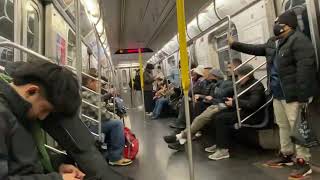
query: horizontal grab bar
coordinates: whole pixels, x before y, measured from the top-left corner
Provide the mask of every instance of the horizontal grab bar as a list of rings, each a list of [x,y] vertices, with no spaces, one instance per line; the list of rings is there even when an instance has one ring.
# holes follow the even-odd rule
[[[45,147],[53,152],[60,154],[68,155],[67,154],[67,153],[63,151],[57,149],[45,144]]]
[[[238,84],[244,79],[248,77],[254,73],[256,71],[266,64],[268,62],[264,62],[262,63],[257,67],[250,72],[246,75],[241,78],[242,79],[237,80],[236,84]]]
[[[99,109],[99,107],[88,102],[89,101],[82,100],[82,102],[97,109]]]
[[[90,120],[95,122],[98,123],[99,123],[99,121],[91,117],[87,116],[83,114],[82,113],[82,117],[83,117]]]
[[[254,112],[242,120],[241,119],[241,123],[245,122],[246,121],[253,116],[262,109],[266,107],[266,106],[272,102],[273,98],[269,98],[271,99],[269,100],[262,106]]]
[[[82,86],[83,89],[92,93],[96,95],[99,95],[99,93],[97,93],[97,92],[90,89],[84,86]]]
[[[238,66],[234,68],[236,69],[232,70],[235,72],[236,71],[244,65],[251,61],[252,60],[256,58],[256,56],[254,56],[248,59]]]
[[[257,84],[267,77],[267,75],[265,75],[256,82],[243,91],[238,94],[237,98],[238,98],[249,90]]]

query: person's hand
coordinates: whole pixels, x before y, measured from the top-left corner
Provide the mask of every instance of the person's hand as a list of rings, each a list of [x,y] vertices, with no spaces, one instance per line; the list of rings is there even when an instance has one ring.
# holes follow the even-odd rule
[[[67,177],[71,177],[70,173],[71,174],[75,174],[75,178],[78,179],[83,180],[85,175],[85,174],[76,167],[72,165],[68,164],[62,164],[59,168],[59,173],[65,175],[65,173]]]
[[[229,36],[228,39],[228,45],[231,46],[235,41],[232,36]]]
[[[211,96],[207,96],[206,95],[205,100],[210,101],[214,98]]]
[[[227,98],[227,102],[226,100],[225,103],[228,107],[232,107],[233,105],[233,98]]]
[[[80,180],[80,179],[76,177],[76,173],[66,173],[62,174],[62,179],[65,180]]]

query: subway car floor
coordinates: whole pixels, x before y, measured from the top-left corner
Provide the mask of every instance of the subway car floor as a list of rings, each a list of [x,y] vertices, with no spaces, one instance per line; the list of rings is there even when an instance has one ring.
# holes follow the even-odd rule
[[[185,180],[189,179],[188,174],[188,161],[186,151],[182,152],[177,152],[168,148],[166,143],[163,140],[163,136],[172,133],[172,129],[168,128],[168,124],[174,119],[170,118],[166,118],[157,120],[151,120],[146,116],[145,121],[143,117],[143,110],[138,108],[130,108],[128,111],[127,125],[131,126],[132,130],[136,135],[140,142],[140,150],[137,158],[131,166],[125,167],[115,167],[115,170],[139,180]],[[266,161],[275,156],[276,152],[263,150],[245,146],[246,145],[236,145],[232,150],[230,159],[215,161],[210,160],[206,157],[210,155],[204,151],[205,146],[201,143],[204,143],[201,139],[193,141],[193,152],[195,171],[195,180],[235,180],[233,179],[241,180],[257,179],[262,180],[286,180],[292,169],[289,168],[274,169],[265,167],[261,164]],[[320,180],[320,173],[314,173],[311,177],[305,179]]]

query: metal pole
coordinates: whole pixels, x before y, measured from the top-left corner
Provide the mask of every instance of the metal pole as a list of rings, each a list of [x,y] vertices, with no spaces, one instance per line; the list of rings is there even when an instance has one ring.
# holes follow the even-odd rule
[[[98,51],[98,84],[98,130],[99,140],[102,141],[102,115],[101,117],[102,109],[102,99],[101,90],[102,86],[101,79],[101,72],[102,68],[101,61],[102,61],[101,56],[101,48],[102,44],[100,44],[98,32],[97,31],[94,24],[91,25],[93,26],[96,38]]]
[[[144,113],[143,112],[144,122],[146,118],[145,119],[146,114],[145,105],[144,90],[144,73],[143,66],[143,62],[141,50],[139,47],[139,56],[140,72],[140,82],[141,86],[142,98]]]
[[[76,69],[78,80],[80,87],[82,86],[82,61],[81,44],[81,32],[80,25],[81,7],[80,0],[75,0],[76,18],[76,32],[75,30],[76,36]],[[81,106],[80,108],[80,114],[81,112]]]
[[[236,86],[236,81],[235,74],[234,70],[231,70],[233,86],[234,94],[235,103],[236,107],[237,116],[238,120],[239,128],[241,127],[241,119],[239,107],[237,91]],[[231,18],[228,14],[227,19],[228,17],[228,30],[227,37],[230,38],[231,36]],[[232,63],[232,57],[231,48],[232,47],[228,46],[229,56],[229,62]]]
[[[133,86],[134,84],[133,83],[132,68],[132,63],[131,66],[129,69],[129,73],[131,84],[131,107],[133,108],[134,107],[133,98],[133,93],[134,89]]]
[[[177,16],[177,20],[179,36],[180,56],[181,75],[182,79],[182,84],[184,92],[185,110],[186,121],[187,129],[187,143],[189,166],[189,174],[190,180],[194,180],[195,178],[194,173],[193,154],[192,150],[191,127],[190,113],[188,97],[188,91],[190,87],[190,79],[188,70],[189,70],[188,60],[187,49],[186,30],[186,26],[184,4],[184,0],[176,0]]]

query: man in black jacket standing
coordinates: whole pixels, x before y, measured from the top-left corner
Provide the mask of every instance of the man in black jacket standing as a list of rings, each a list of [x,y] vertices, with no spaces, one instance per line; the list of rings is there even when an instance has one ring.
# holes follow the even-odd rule
[[[316,95],[317,90],[316,61],[314,49],[312,44],[308,38],[302,33],[295,30],[297,27],[297,17],[293,11],[287,11],[277,18],[274,25],[274,31],[275,37],[270,38],[267,43],[256,45],[247,44],[236,42],[230,37],[229,42],[232,49],[245,53],[260,56],[266,56],[267,62],[268,84],[274,99],[273,103],[276,120],[279,127],[280,135],[281,152],[279,158],[265,163],[271,167],[276,167],[294,164],[292,158],[296,149],[297,162],[297,170],[291,174],[289,178],[302,178],[312,173],[312,171],[308,162],[311,156],[309,149],[295,144],[290,140],[290,135],[302,106],[309,101],[309,99]]]

